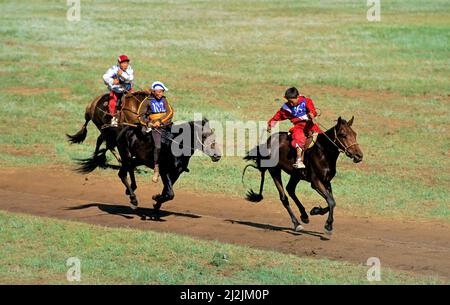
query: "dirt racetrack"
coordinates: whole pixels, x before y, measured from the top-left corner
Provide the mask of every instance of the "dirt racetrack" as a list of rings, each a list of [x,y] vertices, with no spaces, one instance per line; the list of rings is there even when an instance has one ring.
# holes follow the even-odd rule
[[[161,215],[161,221],[155,221],[145,215],[152,215],[152,204],[151,195],[159,192],[161,187],[150,182],[138,185],[137,195],[140,200],[141,215],[137,215],[129,206],[128,197],[124,195],[124,188],[112,171],[110,177],[96,174],[84,176],[56,167],[35,167],[30,169],[20,168],[0,168],[0,209],[9,211],[70,220],[115,227],[132,227],[137,229],[170,232],[192,236],[196,238],[246,245],[258,248],[274,250],[297,255],[346,261],[364,265],[369,257],[379,257],[382,265],[398,270],[405,270],[420,274],[437,275],[447,280],[450,279],[450,225],[442,222],[393,220],[380,217],[357,217],[346,215],[339,211],[339,201],[335,216],[334,234],[329,238],[323,232],[324,216],[310,217],[310,224],[304,225],[307,231],[298,233],[293,231],[286,211],[275,198],[266,199],[258,204],[253,204],[241,199],[231,199],[221,195],[201,195],[175,189],[176,195],[174,200],[163,205]],[[310,210],[312,206],[308,205],[306,210]]]

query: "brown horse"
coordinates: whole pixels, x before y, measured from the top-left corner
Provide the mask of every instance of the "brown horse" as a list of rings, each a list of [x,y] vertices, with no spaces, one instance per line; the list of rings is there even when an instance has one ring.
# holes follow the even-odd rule
[[[70,143],[81,143],[86,139],[87,133],[87,126],[90,121],[94,123],[100,132],[100,134],[97,140],[94,156],[98,156],[102,143],[106,141],[106,150],[110,150],[117,160],[120,162],[119,156],[115,150],[117,145],[116,140],[118,134],[121,128],[109,128],[112,116],[110,115],[108,106],[109,100],[109,94],[105,94],[95,98],[92,102],[87,105],[85,112],[85,122],[77,133],[73,135],[66,134]],[[139,124],[138,111],[140,104],[145,98],[149,96],[150,91],[135,91],[137,92],[127,93],[123,98],[121,104],[121,109],[119,119],[120,126],[127,125],[134,125]]]
[[[273,179],[279,193],[280,199],[289,214],[294,225],[294,230],[299,231],[303,229],[290,207],[288,200],[283,187],[281,174],[282,170],[291,176],[286,188],[289,195],[294,201],[299,209],[301,214],[301,220],[305,223],[309,223],[308,215],[304,207],[295,194],[296,187],[300,180],[304,180],[311,183],[311,187],[317,191],[326,201],[329,206],[325,208],[315,207],[310,211],[310,215],[323,215],[329,212],[325,227],[325,231],[330,234],[333,229],[333,212],[335,205],[335,201],[333,197],[331,182],[336,173],[336,162],[340,153],[343,152],[356,163],[362,161],[363,154],[356,140],[356,134],[351,127],[353,122],[353,118],[347,122],[339,117],[335,126],[323,133],[318,135],[317,139],[313,147],[307,150],[304,157],[305,169],[296,169],[291,165],[295,162],[296,153],[290,144],[291,138],[286,131],[273,134],[268,140],[266,145],[260,145],[252,149],[244,159],[256,161],[256,165],[250,164],[244,168],[243,177],[245,173],[246,168],[250,166],[258,169],[261,173],[260,192],[257,194],[250,189],[246,195],[246,199],[253,202],[260,202],[263,198],[262,194],[266,169],[268,170]],[[272,153],[278,153],[278,160],[274,166],[268,167],[263,167],[262,162],[264,159],[262,152],[268,149]]]

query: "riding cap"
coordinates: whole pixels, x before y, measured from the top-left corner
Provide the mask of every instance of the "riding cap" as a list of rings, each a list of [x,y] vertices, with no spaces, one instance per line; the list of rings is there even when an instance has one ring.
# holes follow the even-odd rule
[[[168,89],[163,83],[159,81],[156,81],[152,83],[151,88],[153,90],[161,90],[168,91]]]
[[[127,61],[129,62],[130,60],[128,56],[124,55],[120,55],[118,58],[118,62],[121,63]]]

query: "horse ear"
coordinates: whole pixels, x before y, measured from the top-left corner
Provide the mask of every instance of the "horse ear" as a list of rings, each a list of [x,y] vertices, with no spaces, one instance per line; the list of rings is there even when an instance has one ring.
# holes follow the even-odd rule
[[[348,125],[349,127],[352,126],[354,120],[354,116],[352,116],[352,118],[348,121]]]
[[[337,122],[337,126],[340,126],[342,122],[342,120],[341,116],[339,116]]]

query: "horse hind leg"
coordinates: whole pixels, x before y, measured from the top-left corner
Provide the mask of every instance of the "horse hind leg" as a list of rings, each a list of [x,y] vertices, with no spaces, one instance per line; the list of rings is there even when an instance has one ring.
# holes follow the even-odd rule
[[[296,176],[291,176],[291,177],[286,187],[286,189],[289,195],[294,201],[298,208],[301,214],[301,221],[306,224],[310,223],[309,222],[309,219],[308,214],[305,209],[301,202],[296,195],[295,191],[297,185],[300,180],[300,178]]]
[[[129,194],[129,196],[132,210],[133,209],[137,209],[138,205],[138,201],[136,196],[133,190],[128,182],[127,175],[127,174],[129,171],[128,169],[123,166],[122,166],[118,174],[123,184],[125,185],[127,194]]]
[[[291,218],[291,220],[294,226],[294,230],[298,232],[304,229],[303,227],[297,219],[291,208],[290,208],[288,199],[284,191],[284,189],[282,183],[281,170],[278,168],[276,168],[269,171],[273,179],[279,193],[280,199],[281,202],[288,212]]]
[[[102,134],[100,134],[97,139],[96,144],[94,155],[97,155],[99,153],[100,149],[101,146],[104,141],[104,138]]]

